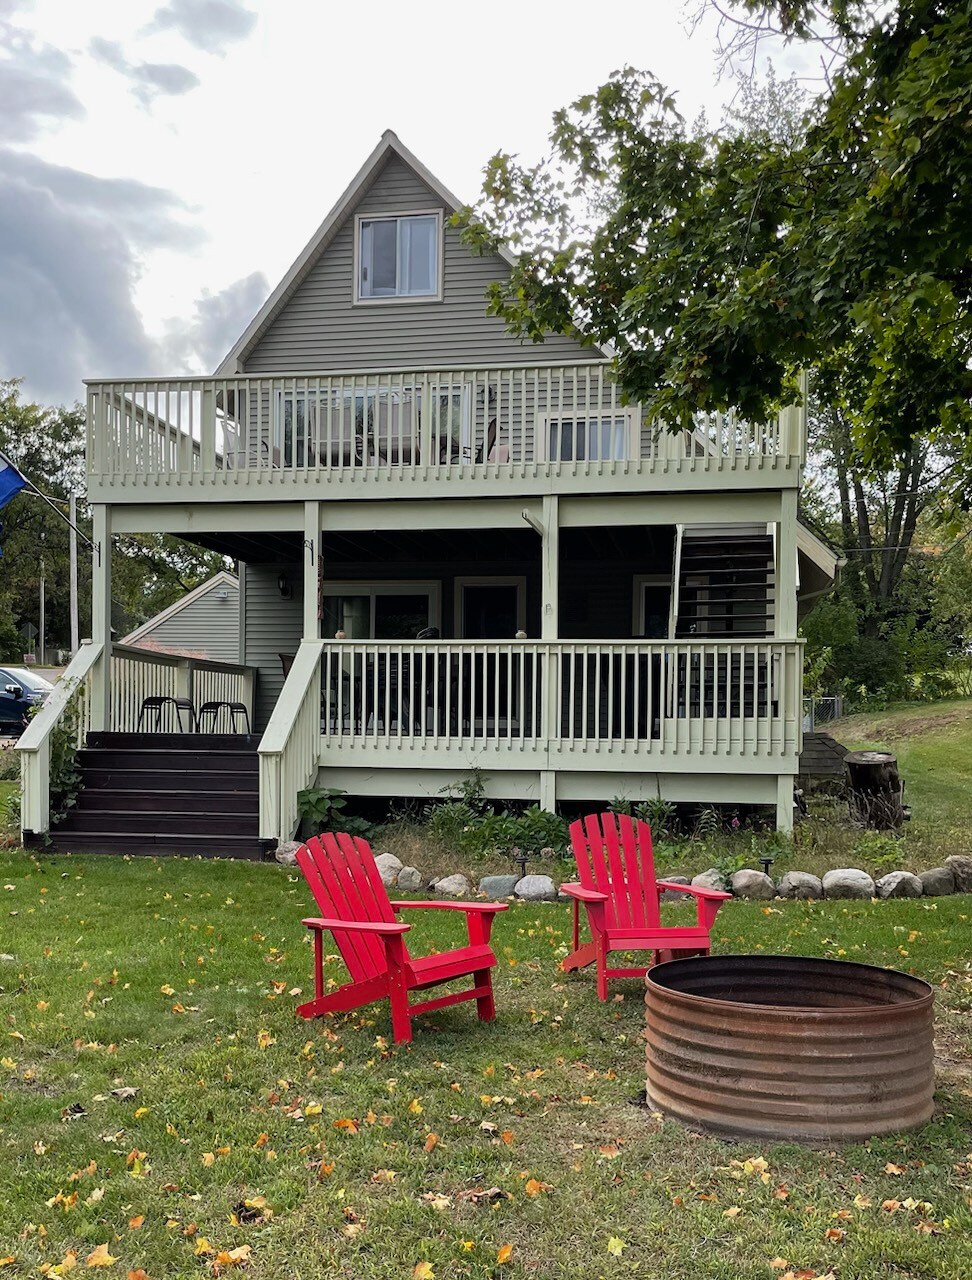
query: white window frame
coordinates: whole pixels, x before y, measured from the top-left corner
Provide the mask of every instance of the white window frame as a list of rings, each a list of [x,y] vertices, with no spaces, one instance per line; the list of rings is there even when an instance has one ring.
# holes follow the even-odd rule
[[[355,306],[387,305],[439,302],[443,300],[444,246],[443,223],[443,209],[437,208],[355,214],[354,228],[353,275],[353,301]],[[360,288],[362,223],[367,222],[401,220],[419,217],[434,217],[436,229],[436,247],[434,257],[436,272],[436,291],[428,294],[401,294],[377,296],[362,296]]]
[[[667,586],[669,590],[669,614],[667,639],[671,640],[674,636],[675,617],[674,613],[675,601],[675,592],[672,574],[640,574],[633,576],[632,623],[632,635],[638,638],[643,637],[645,626],[645,587]]]
[[[366,596],[370,597],[369,614],[369,630],[371,634],[368,640],[358,643],[408,643],[404,641],[376,641],[374,636],[376,612],[376,596],[416,595],[425,594],[429,596],[429,626],[441,627],[441,582],[437,580],[410,581],[386,580],[356,581],[337,580],[326,578],[321,587],[321,611],[323,616],[324,602],[328,597],[349,596]]]
[[[463,589],[468,586],[514,586],[517,591],[517,629],[526,631],[526,576],[487,576],[473,575],[454,578],[454,611],[455,633],[458,638],[463,639],[464,626]]]
[[[638,418],[632,409],[564,411],[539,415],[542,433],[542,453],[546,460],[557,464],[579,462],[600,465],[604,463],[635,460],[640,457],[640,440],[635,439],[635,428]],[[604,420],[623,421],[625,450],[623,458],[555,458],[551,456],[551,429],[566,420],[575,423],[575,438],[578,423],[586,424],[596,420],[600,425]]]

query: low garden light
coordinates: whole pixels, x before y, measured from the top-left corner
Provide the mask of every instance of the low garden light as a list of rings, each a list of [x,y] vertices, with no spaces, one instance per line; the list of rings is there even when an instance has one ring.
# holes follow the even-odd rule
[[[511,861],[518,870],[520,878],[525,877],[527,864],[529,859],[527,854],[519,846],[514,846],[511,850],[510,855]]]
[[[770,856],[765,855],[758,858],[763,871],[767,875],[769,875],[770,869],[773,864],[774,859]]]

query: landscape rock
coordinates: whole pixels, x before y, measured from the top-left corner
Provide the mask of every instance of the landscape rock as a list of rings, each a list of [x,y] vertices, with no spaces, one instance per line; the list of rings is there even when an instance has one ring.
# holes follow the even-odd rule
[[[820,900],[823,896],[823,887],[820,878],[810,873],[798,871],[789,871],[782,876],[777,887],[778,894],[784,898],[812,900]]]
[[[769,875],[763,872],[752,869],[741,869],[732,875],[730,881],[730,887],[733,894],[738,897],[761,900],[772,900],[776,895],[775,884]]]
[[[471,891],[471,884],[465,875],[456,873],[436,881],[433,887],[436,893],[454,897],[462,897],[468,895]]]
[[[866,899],[876,897],[876,887],[873,878],[861,869],[841,868],[826,872],[822,880],[823,891],[826,898]]]
[[[660,896],[660,901],[667,902],[676,901],[689,903],[693,901],[691,895],[677,892],[673,890],[664,890]],[[678,884],[689,885],[690,881],[688,877],[677,875],[664,875],[663,879],[668,882]]]
[[[953,874],[956,892],[965,893],[972,893],[972,857],[965,855],[953,855],[946,858],[945,863],[946,867],[950,869]]]
[[[894,871],[877,880],[876,887],[878,898],[914,898],[922,896],[923,890],[922,881],[918,876],[906,871]]]
[[[398,876],[403,867],[403,863],[394,854],[382,853],[375,856],[375,862],[383,883],[387,887],[393,887],[397,882]]]
[[[515,887],[520,877],[515,874],[498,874],[486,876],[480,879],[478,887],[479,892],[494,900],[510,897],[514,892]]]
[[[550,876],[535,874],[530,874],[518,880],[514,891],[517,897],[529,901],[555,901],[557,897],[557,888]]]
[[[726,882],[724,876],[715,868],[711,868],[692,878],[691,883],[694,887],[723,891],[726,889]]]
[[[924,896],[946,896],[955,892],[955,879],[952,869],[946,865],[942,867],[934,868],[919,873],[919,878],[922,884]]]
[[[278,864],[291,867],[296,865],[296,851],[301,847],[299,842],[293,841],[280,843],[274,853],[274,858]]]
[[[396,884],[399,889],[410,892],[422,890],[425,886],[425,878],[415,867],[405,866],[399,871]]]

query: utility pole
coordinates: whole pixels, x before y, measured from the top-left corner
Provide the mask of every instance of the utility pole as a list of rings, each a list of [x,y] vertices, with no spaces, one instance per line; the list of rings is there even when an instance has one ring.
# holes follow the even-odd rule
[[[80,642],[79,631],[78,565],[78,553],[76,524],[77,502],[75,494],[71,493],[69,497],[69,573],[70,595],[70,636],[71,656],[74,657],[78,651]]]
[[[40,560],[39,599],[39,662],[41,666],[46,666],[46,597],[45,564],[43,549],[45,539],[43,531],[41,535],[42,552]]]

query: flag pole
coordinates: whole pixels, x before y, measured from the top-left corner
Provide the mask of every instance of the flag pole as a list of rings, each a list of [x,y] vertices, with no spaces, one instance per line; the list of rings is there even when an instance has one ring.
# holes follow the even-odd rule
[[[36,496],[40,497],[52,510],[74,530],[75,534],[83,540],[92,550],[95,554],[100,565],[101,558],[101,547],[80,530],[72,520],[61,511],[54,501],[40,490],[9,458],[4,452],[0,449],[0,459],[13,468],[23,480],[26,488]]]

